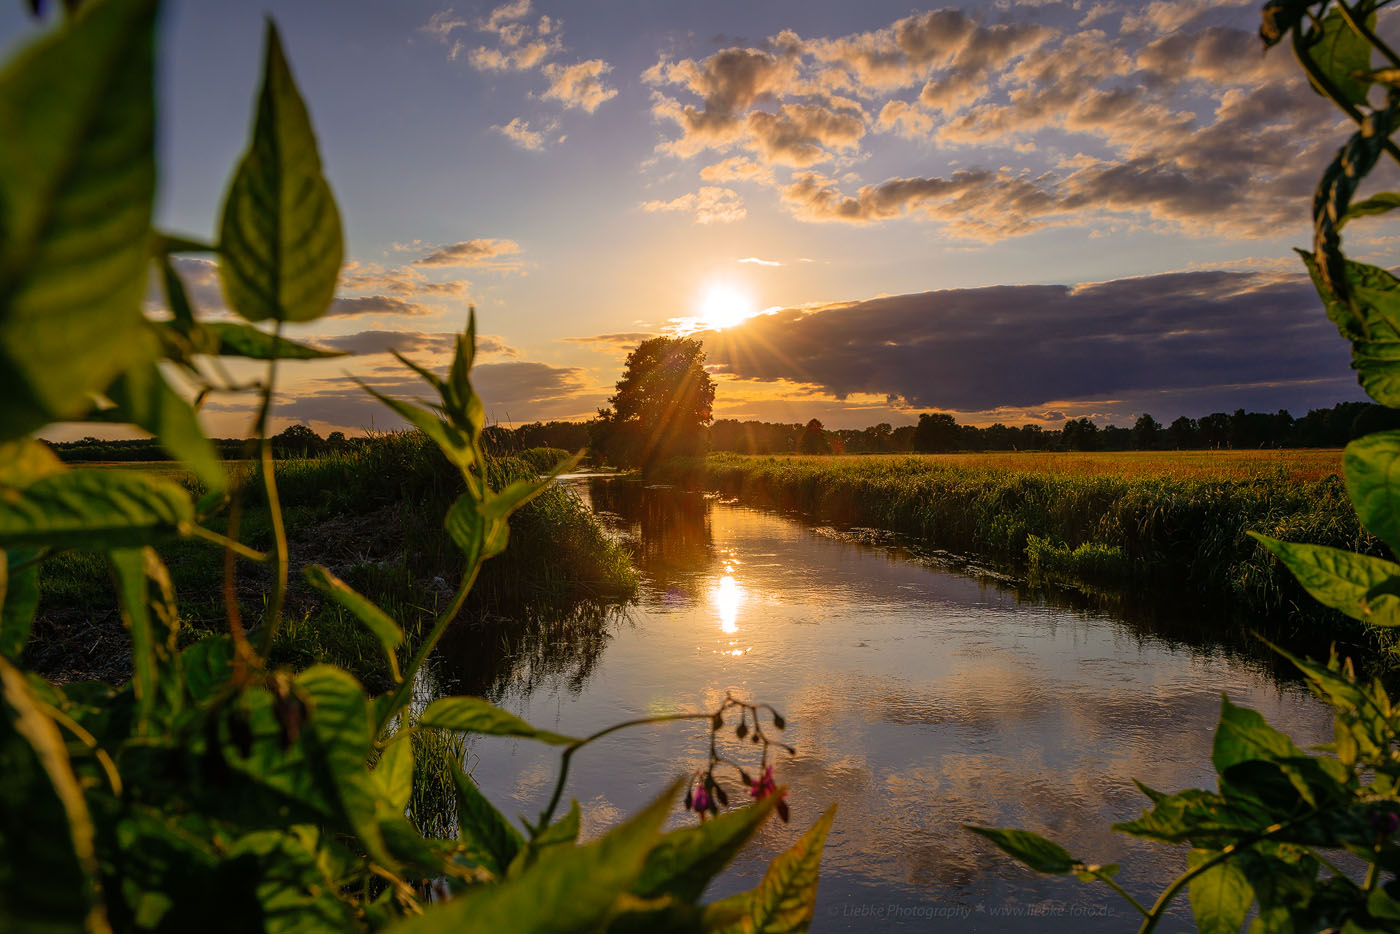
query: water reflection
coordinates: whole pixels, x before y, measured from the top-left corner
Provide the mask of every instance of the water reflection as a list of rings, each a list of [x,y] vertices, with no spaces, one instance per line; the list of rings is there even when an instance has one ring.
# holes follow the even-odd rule
[[[1327,741],[1331,722],[1311,698],[1235,648],[1188,635],[1207,625],[1165,613],[1139,619],[1118,618],[1083,600],[1064,606],[992,577],[955,573],[901,549],[855,542],[769,514],[634,483],[589,481],[591,501],[634,549],[646,582],[630,623],[581,651],[594,652],[568,675],[534,680],[507,705],[541,727],[582,734],[643,713],[714,708],[727,691],[775,704],[789,720],[785,737],[799,752],[778,762],[779,778],[789,784],[793,825],[771,824],[710,892],[716,897],[758,884],[766,863],[835,800],[841,806],[828,845],[815,931],[956,930],[1117,931],[1133,921],[1102,889],[1028,874],[961,829],[964,823],[1020,826],[1052,835],[1087,860],[1124,863],[1120,881],[1140,895],[1153,894],[1184,865],[1184,853],[1110,834],[1110,823],[1135,817],[1145,804],[1131,779],[1166,790],[1211,784],[1210,751],[1221,693],[1258,710],[1304,745]],[[579,796],[592,833],[637,809],[668,782],[704,762],[707,734],[704,724],[671,724],[613,736],[575,757],[566,794]],[[475,777],[509,812],[538,810],[557,764],[557,751],[513,740],[481,738]],[[732,733],[721,740],[722,752],[744,754]]]

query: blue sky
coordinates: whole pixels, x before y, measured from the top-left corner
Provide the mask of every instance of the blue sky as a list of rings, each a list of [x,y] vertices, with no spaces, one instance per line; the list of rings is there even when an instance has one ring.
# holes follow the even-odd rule
[[[435,363],[474,303],[486,336],[479,379],[493,417],[509,422],[588,416],[605,401],[630,345],[681,326],[705,328],[706,301],[719,289],[720,320],[769,311],[705,337],[717,368],[716,415],[861,426],[943,408],[965,421],[1056,421],[1081,414],[1120,424],[1146,409],[1162,419],[1237,407],[1304,409],[1358,396],[1341,339],[1329,337],[1289,248],[1311,241],[1306,204],[1314,180],[1346,134],[1329,106],[1305,89],[1284,49],[1264,57],[1254,36],[1258,5],[1179,0],[967,3],[943,9],[896,3],[559,3],[520,0],[502,5],[430,2],[269,3],[319,134],[326,171],[341,204],[349,244],[340,303],[300,336],[364,352],[360,357],[294,367],[279,415],[327,431],[394,424],[342,379],[349,372],[394,391],[408,387],[383,351],[389,344]],[[160,50],[163,170],[158,216],[164,227],[210,237],[227,177],[244,144],[261,61],[262,10],[240,3],[170,2]],[[213,314],[223,307],[207,263],[183,267],[197,300]],[[0,36],[8,47],[35,30],[15,4],[0,7]],[[247,409],[233,404],[206,413],[216,434],[238,434]],[[1360,226],[1350,245],[1361,258],[1382,259],[1387,240]]]

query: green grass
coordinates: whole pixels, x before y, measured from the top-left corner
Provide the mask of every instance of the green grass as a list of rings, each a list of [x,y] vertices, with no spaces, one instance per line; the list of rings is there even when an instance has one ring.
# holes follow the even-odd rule
[[[321,563],[379,604],[406,629],[405,654],[448,601],[462,570],[462,558],[441,524],[446,510],[464,488],[459,474],[420,432],[395,432],[360,440],[347,451],[310,460],[277,462],[276,475],[290,547],[293,576],[286,617],[272,650],[272,661],[298,668],[327,661],[349,669],[372,687],[386,687],[390,673],[377,640],[352,616],[301,584],[296,570],[305,563]],[[611,605],[634,595],[638,579],[624,549],[609,537],[574,492],[555,484],[513,516],[507,551],[486,563],[462,616],[525,619],[546,611],[565,615],[581,602]],[[226,630],[222,550],[201,541],[180,539],[161,547],[179,598],[186,639]],[[41,569],[41,615],[82,614],[88,607],[112,607],[114,596],[102,556],[72,551],[49,559]],[[256,549],[271,550],[273,538],[260,475],[254,466],[240,463],[233,472],[242,489],[238,538]],[[265,607],[271,579],[267,568],[240,562],[238,598],[245,624],[255,628]],[[491,460],[488,478],[494,487],[537,474],[558,460],[536,452],[531,459],[504,457]],[[162,463],[157,471],[202,492],[188,475]],[[206,524],[220,532],[228,532],[228,511]]]
[[[1336,452],[1227,452],[1212,459],[1193,451],[1190,457],[1168,454],[898,456],[803,457],[715,454],[704,461],[672,464],[670,471],[749,502],[799,512],[826,522],[879,528],[906,534],[926,546],[996,559],[1049,580],[1090,582],[1175,598],[1187,596],[1248,617],[1249,624],[1280,633],[1322,621],[1336,635],[1367,642],[1375,652],[1391,653],[1391,642],[1315,604],[1267,552],[1245,534],[1252,529],[1281,539],[1322,544],[1380,556],[1384,547],[1358,524],[1341,478],[1323,466],[1340,461]]]

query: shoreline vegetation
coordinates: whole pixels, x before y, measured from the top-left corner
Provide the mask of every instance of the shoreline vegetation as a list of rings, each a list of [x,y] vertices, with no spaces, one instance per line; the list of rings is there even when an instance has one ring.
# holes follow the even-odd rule
[[[653,473],[653,479],[707,489],[752,505],[797,513],[812,521],[898,533],[923,547],[995,561],[1022,573],[1033,583],[1129,591],[1189,608],[1207,607],[1232,624],[1281,640],[1322,631],[1370,664],[1385,669],[1400,667],[1400,646],[1387,631],[1366,626],[1314,602],[1281,563],[1246,534],[1252,530],[1282,540],[1305,541],[1382,557],[1385,547],[1360,526],[1339,473],[1341,451],[1248,452],[1053,453],[865,456],[743,455],[725,453],[669,461]]]
[[[412,655],[421,633],[451,596],[450,582],[461,574],[462,557],[438,518],[462,490],[461,476],[423,433],[403,430],[353,440],[348,448],[311,459],[279,461],[277,476],[293,564],[287,618],[272,648],[273,658],[298,670],[325,661],[345,668],[369,686],[389,684],[390,672],[379,641],[344,608],[301,582],[300,567],[321,563],[403,623],[406,637],[400,662]],[[598,520],[574,492],[555,483],[513,516],[507,550],[484,567],[462,613],[464,626],[491,645],[518,640],[521,627],[568,627],[576,615],[605,620],[607,608],[626,602],[635,594],[638,578],[624,547],[606,534]],[[109,575],[100,555],[71,552],[50,558],[41,568],[39,608],[26,662],[50,678],[65,682],[93,677],[116,684],[129,677],[129,647],[118,613],[92,610],[113,604]],[[224,629],[223,557],[200,542],[180,539],[161,547],[180,599],[183,638],[190,642]],[[244,489],[240,537],[252,548],[271,547],[272,536],[261,477],[252,464],[234,466],[234,479]],[[569,452],[542,448],[489,459],[488,480],[495,489],[549,470]],[[272,581],[265,568],[244,568],[237,580],[237,602],[247,624],[257,627]],[[158,466],[198,497],[204,490],[182,466]],[[480,658],[468,666],[483,685],[501,682],[501,671],[483,671]],[[117,471],[144,465],[110,464]]]

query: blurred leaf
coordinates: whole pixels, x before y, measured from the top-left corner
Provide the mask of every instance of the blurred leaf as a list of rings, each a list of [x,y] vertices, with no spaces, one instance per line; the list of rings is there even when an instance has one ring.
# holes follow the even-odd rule
[[[190,468],[210,492],[220,492],[228,487],[227,476],[215,447],[204,434],[192,406],[170,387],[154,363],[144,363],[127,370],[107,389],[107,394],[117,405],[117,416],[150,432],[170,454]]]
[[[152,232],[150,252],[165,261],[171,254],[197,252],[217,252],[215,245],[178,234],[172,234],[157,230]]]
[[[360,386],[394,411],[416,428],[423,431],[439,448],[449,460],[465,472],[476,460],[470,440],[457,429],[445,422],[432,412],[419,406],[386,396],[361,381]]]
[[[1259,34],[1267,49],[1278,43],[1293,28],[1299,24],[1307,8],[1315,0],[1271,0],[1263,7]]]
[[[1255,532],[1251,534],[1282,560],[1302,586],[1318,601],[1356,619],[1379,626],[1400,625],[1400,597],[1391,593],[1379,592],[1377,588],[1400,576],[1400,564],[1329,547],[1282,542]]]
[[[41,479],[16,496],[0,496],[0,547],[43,545],[59,548],[97,549],[139,546],[175,532],[194,515],[188,492],[176,484],[140,472],[90,469],[58,473]]]
[[[277,339],[273,335],[252,326],[238,322],[208,322],[200,326],[216,340],[216,352],[221,355],[263,360],[277,359],[319,359],[346,356],[347,352],[323,349],[290,340],[284,337]]]
[[[536,479],[523,479],[512,482],[499,492],[489,495],[481,507],[482,514],[489,519],[504,519],[542,493],[562,474],[574,468],[582,458],[581,452],[556,464],[547,475]]]
[[[140,309],[147,282],[147,240],[155,181],[152,53],[155,0],[107,0],[45,35],[14,57],[0,76],[0,256],[0,434],[0,440],[17,438],[53,420],[78,417],[91,407],[91,393],[103,391],[118,374],[154,356],[157,348]]]
[[[487,524],[473,495],[468,492],[460,495],[447,512],[444,521],[446,530],[465,556],[465,565],[469,568],[482,559],[486,544]]]
[[[58,727],[43,710],[26,682],[24,673],[0,657],[0,688],[4,701],[0,726],[0,749],[5,768],[0,775],[0,871],[0,922],[6,930],[63,930],[110,931],[99,895],[99,869],[95,844],[96,829]],[[53,822],[42,819],[52,814],[50,794],[56,796],[65,830],[57,832]],[[31,771],[21,750],[26,746],[40,772]]]
[[[1227,859],[1191,879],[1189,886],[1189,896],[1199,934],[1239,934],[1254,899],[1254,891],[1244,874],[1233,860]],[[1219,854],[1211,850],[1193,849],[1188,855],[1188,869],[1193,870]]]
[[[538,730],[520,718],[495,706],[481,698],[460,696],[437,699],[430,704],[419,717],[418,726],[425,728],[436,728],[483,734],[521,736],[554,745],[568,745],[579,741],[573,738],[545,730]]]
[[[317,844],[315,831],[306,828],[303,832],[274,830],[251,833],[233,842],[220,865],[220,880],[227,880],[217,907],[206,904],[203,925],[213,925],[206,912],[222,909],[224,902],[239,901],[237,885],[246,886],[261,911],[256,922],[264,931],[291,934],[358,930],[352,905],[336,897],[340,887]],[[239,871],[244,866],[254,868],[255,872]]]
[[[372,601],[360,594],[321,565],[307,565],[302,572],[311,585],[328,596],[362,622],[378,639],[385,652],[393,679],[396,683],[402,680],[398,666],[397,650],[404,640],[404,634],[400,626]]]
[[[1358,517],[1366,529],[1386,543],[1393,553],[1400,554],[1400,431],[1388,431],[1368,435],[1348,443],[1343,458],[1343,471],[1350,496]]]
[[[406,810],[413,791],[414,760],[411,743],[406,735],[388,743],[381,754],[372,774],[382,790],[387,801],[401,814]]]
[[[1345,223],[1360,217],[1383,214],[1400,206],[1400,192],[1383,192],[1359,202],[1351,204],[1346,213],[1337,224],[1339,230]]]
[[[137,721],[143,725],[149,721],[162,686],[162,680],[176,656],[176,645],[179,617],[173,606],[173,595],[167,570],[154,550],[147,547],[114,549],[108,555],[117,583],[117,592],[123,620],[131,638],[133,675],[132,684],[137,703]],[[160,593],[153,608],[149,595],[148,580],[154,580]],[[172,683],[167,687],[178,697],[179,687]]]
[[[706,931],[740,934],[782,934],[807,931],[813,917],[823,846],[837,809],[833,803],[816,823],[790,848],[771,862],[758,889],[736,895],[705,907]],[[985,833],[981,828],[970,828],[989,836],[998,832]]]
[[[648,856],[642,875],[632,890],[638,897],[653,898],[668,895],[685,902],[696,902],[710,883],[754,835],[771,814],[784,789],[779,790],[748,806],[725,812],[696,826],[679,829],[665,834]]]
[[[46,443],[30,438],[7,442],[0,442],[0,488],[7,487],[22,489],[47,476],[63,472],[68,469]]]
[[[469,859],[486,868],[499,878],[504,877],[507,869],[525,844],[523,837],[478,789],[475,782],[464,772],[456,761],[448,762],[457,792],[457,817],[463,846]]]
[[[1370,81],[1364,76],[1370,72],[1371,45],[1351,28],[1338,10],[1333,9],[1322,19],[1317,37],[1306,46],[1306,53],[1347,102],[1356,107],[1365,104]],[[1375,18],[1374,13],[1365,19],[1374,28]]]
[[[581,829],[581,811],[576,799],[571,799],[570,806],[566,814],[542,830],[529,842],[536,851],[550,846],[576,843]]]
[[[990,840],[1005,852],[1037,872],[1049,874],[1066,874],[1073,871],[1078,862],[1062,847],[1037,834],[1023,830],[987,828],[969,825],[967,829]]]
[[[250,145],[238,166],[225,199],[220,228],[220,277],[230,307],[247,320],[310,321],[325,314],[333,298],[342,259],[343,242],[339,213],[330,188],[324,177],[310,118],[284,56],[278,31],[269,19],[266,31],[263,81]]]
[[[430,907],[423,915],[391,927],[392,934],[497,934],[506,930],[518,934],[552,934],[600,930],[614,913],[618,904],[640,875],[647,855],[658,839],[659,830],[672,806],[682,783],[673,784],[645,809],[598,840],[585,846],[553,846],[542,853],[537,862],[519,875],[497,885],[474,887],[443,905]]]
[[[10,567],[35,559],[39,553],[36,549],[23,549],[9,553],[0,549],[0,655],[17,663],[28,643],[34,616],[39,603],[38,574],[38,563],[34,562],[17,571],[11,572]]]
[[[231,639],[225,635],[207,636],[184,649],[180,655],[180,665],[186,688],[191,698],[197,703],[207,700],[227,681],[232,672],[233,649]]]

